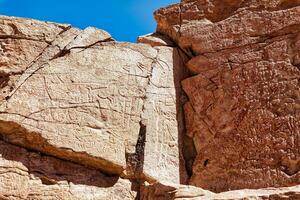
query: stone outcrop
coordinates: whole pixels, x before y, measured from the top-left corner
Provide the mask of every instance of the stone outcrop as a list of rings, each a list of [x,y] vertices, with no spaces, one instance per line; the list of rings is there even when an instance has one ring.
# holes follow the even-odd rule
[[[281,187],[299,184],[300,178],[300,163],[299,116],[300,95],[299,80],[300,74],[299,67],[300,1],[278,1],[238,0],[220,1],[184,0],[180,3],[158,10],[155,15],[158,22],[158,27],[157,31],[172,38],[191,59],[185,64],[192,74],[190,78],[183,80],[182,85],[189,99],[184,107],[187,133],[188,137],[192,138],[196,149],[197,155],[193,162],[192,173],[189,183],[216,192],[246,188]]]
[[[159,9],[154,13],[158,24],[156,33],[139,37],[137,44],[116,41],[105,31],[90,27],[82,30],[66,25],[12,17],[0,16],[0,199],[86,199],[95,200],[118,199],[165,200],[178,199],[224,199],[300,199],[300,142],[299,138],[300,64],[300,1],[265,0],[182,0],[181,3]]]
[[[72,162],[85,167],[100,171],[107,176],[113,176],[133,183],[147,180],[148,182],[167,181],[179,184],[182,178],[187,179],[186,172],[182,163],[182,156],[179,142],[184,130],[182,106],[185,100],[180,81],[187,76],[187,71],[184,67],[185,56],[178,48],[165,45],[152,47],[147,44],[139,44],[121,43],[114,41],[107,32],[90,27],[84,30],[80,30],[66,25],[47,23],[26,19],[7,17],[2,17],[1,55],[5,62],[1,63],[1,78],[0,131],[1,139],[8,145],[14,145],[58,159]],[[44,193],[43,182],[34,189],[24,189],[24,198],[29,198],[33,192],[40,196]],[[27,172],[17,184],[30,186],[32,181],[28,177],[32,175],[29,168]],[[107,190],[108,195],[118,190],[118,181]],[[11,182],[12,187],[17,189],[18,185],[14,185],[15,179],[8,177],[4,182]],[[3,191],[4,196],[10,196],[10,186]],[[131,194],[130,185],[126,183],[125,190]],[[63,186],[62,194],[69,191],[68,186]],[[25,152],[20,154],[26,160],[28,156]],[[101,198],[95,195],[95,199],[104,199],[105,194]],[[51,179],[46,172],[45,179]],[[25,42],[33,42],[38,44],[29,44]],[[120,194],[120,198],[128,194]],[[70,199],[78,197],[70,195]],[[53,168],[44,167],[49,171]],[[138,189],[132,189],[136,194]],[[101,188],[100,193],[105,189]]]
[[[58,33],[46,47],[36,50],[34,46],[27,46],[19,51],[9,54],[26,54],[28,50],[38,53],[29,55],[37,57],[31,59],[32,64],[22,63],[13,67],[18,71],[17,78],[12,68],[3,72],[3,77],[10,88],[9,92],[3,89],[2,93],[4,97],[1,103],[0,124],[0,131],[5,141],[61,158],[99,169],[110,174],[121,175],[126,168],[126,155],[133,156],[140,149],[135,149],[138,139],[143,137],[144,131],[149,132],[150,139],[146,143],[146,151],[150,151],[149,158],[154,156],[153,152],[171,156],[166,158],[173,162],[175,171],[179,165],[178,148],[178,132],[184,127],[177,128],[176,109],[181,107],[176,100],[176,92],[180,95],[180,76],[184,76],[182,62],[179,56],[179,50],[171,47],[160,47],[152,48],[147,45],[141,44],[118,43],[114,41],[108,33],[92,28],[88,28],[83,31],[69,27],[65,31]],[[43,32],[32,27],[21,27],[12,20],[6,28],[14,27],[16,31],[10,40],[23,40],[20,31],[28,32],[30,41],[30,30]],[[145,156],[145,171],[149,165],[154,169],[151,161]],[[61,27],[65,25],[44,24],[50,31],[52,26]],[[15,63],[7,61],[4,65],[4,70]],[[159,160],[158,165],[165,165],[165,159],[154,158]],[[173,81],[176,72],[178,80]],[[156,134],[163,140],[155,139]],[[28,23],[32,20],[24,20],[24,24]],[[161,152],[165,146],[171,147]],[[167,178],[175,176],[170,173]],[[180,183],[178,175],[176,182]],[[4,47],[2,52],[7,53]],[[170,170],[176,174],[180,173]],[[167,135],[162,137],[162,133]]]

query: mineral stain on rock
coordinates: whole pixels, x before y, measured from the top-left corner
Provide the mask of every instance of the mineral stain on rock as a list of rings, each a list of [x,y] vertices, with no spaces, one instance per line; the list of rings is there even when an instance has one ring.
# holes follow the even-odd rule
[[[278,0],[263,1],[253,0],[182,0],[181,3],[159,9],[154,13],[158,24],[156,33],[139,37],[137,44],[116,41],[105,31],[90,27],[82,30],[66,25],[12,17],[0,16],[0,193],[0,199],[88,199],[92,200],[121,199],[162,200],[179,199],[300,199],[300,123],[299,53],[300,47],[300,1]]]

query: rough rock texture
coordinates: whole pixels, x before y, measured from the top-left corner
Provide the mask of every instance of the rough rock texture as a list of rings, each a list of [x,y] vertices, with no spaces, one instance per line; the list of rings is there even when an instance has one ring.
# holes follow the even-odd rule
[[[193,170],[190,184],[217,192],[235,189],[292,186],[300,183],[300,145],[299,134],[300,126],[299,122],[300,90],[299,83],[300,73],[299,69],[300,31],[300,2],[272,0],[267,1],[253,0],[228,0],[224,1],[216,0],[205,1],[199,0],[184,0],[179,4],[160,9],[156,13],[156,18],[158,22],[158,32],[170,36],[190,57],[187,67],[194,76],[184,80],[182,86],[190,100],[185,105],[185,114],[187,135],[193,139],[197,154],[193,164]]]
[[[300,0],[184,0],[182,2],[157,11],[155,15],[158,25],[157,32],[138,38],[139,44],[117,42],[105,31],[90,27],[82,30],[65,25],[11,17],[0,16],[0,199],[88,199],[92,200],[121,199],[161,200],[182,199],[250,199],[300,199],[300,113],[299,67],[300,63]]]
[[[26,54],[29,47],[29,53],[37,51],[38,57],[31,58],[35,61],[29,67],[27,63],[16,63],[14,68],[19,71],[17,78],[11,69],[3,75],[8,81],[18,79],[13,83],[9,84],[11,92],[7,94],[4,86],[0,93],[6,94],[1,103],[0,124],[0,132],[5,141],[61,158],[99,169],[107,173],[121,175],[126,168],[126,154],[135,156],[131,159],[140,159],[139,149],[135,149],[138,139],[143,137],[144,125],[149,136],[149,143],[146,147],[147,155],[144,160],[146,173],[154,176],[169,179],[173,178],[175,182],[179,184],[179,163],[178,136],[183,127],[177,125],[177,111],[181,106],[176,97],[176,91],[181,89],[179,79],[184,69],[180,58],[178,49],[169,47],[152,48],[147,45],[141,44],[117,43],[113,41],[108,33],[92,28],[88,28],[83,31],[71,28],[59,34],[46,48],[36,50],[36,46],[27,46],[25,50],[11,52],[12,55]],[[148,171],[152,170],[157,171],[151,159],[155,157],[159,161],[156,165],[169,169],[160,175]],[[4,69],[14,65],[13,60],[2,65]],[[30,30],[42,32],[31,27],[24,27],[30,38]],[[12,26],[17,30],[24,28],[11,21]],[[51,30],[53,25],[44,23],[44,26]],[[174,76],[173,71],[178,74],[177,80],[173,80]],[[11,36],[15,41],[22,40],[16,36]],[[131,173],[130,170],[125,172],[125,176]],[[24,20],[24,24],[29,23],[30,20]],[[161,85],[162,77],[165,82]],[[168,130],[171,136],[166,135]],[[161,149],[165,149],[162,155]],[[169,164],[174,166],[165,167]],[[4,54],[8,52],[4,49]]]
[[[131,185],[130,181],[121,179],[118,177],[109,177],[102,174],[101,172],[81,166],[76,164],[40,154],[35,152],[31,152],[19,147],[0,141],[0,199],[24,199],[28,200],[41,199],[68,199],[72,200],[76,199],[97,200],[111,199],[128,200],[136,198],[136,192],[131,190]]]
[[[139,182],[145,180],[150,182],[159,181],[167,181],[179,184],[187,179],[180,148],[180,138],[184,130],[182,106],[185,100],[180,83],[187,74],[184,65],[185,56],[179,49],[165,45],[153,47],[147,44],[116,43],[107,32],[90,27],[82,31],[67,25],[63,25],[40,22],[28,19],[1,17],[3,28],[3,33],[1,37],[7,39],[11,43],[1,42],[2,54],[5,62],[0,65],[1,70],[0,135],[5,142],[61,159],[71,161],[83,166],[90,167],[105,173]],[[41,46],[25,43],[28,41],[36,42]],[[30,184],[30,179],[17,184]],[[34,187],[32,192],[40,189]],[[20,153],[24,157],[28,157],[24,153]],[[12,180],[11,185],[16,181]],[[8,45],[14,43],[12,47]],[[112,184],[112,188],[117,186]],[[31,191],[26,191],[30,195]]]
[[[76,49],[68,54],[49,61],[35,70],[2,106],[1,125],[0,129],[6,140],[33,148],[40,151],[103,169],[113,173],[120,174],[126,166],[125,151],[125,143],[135,144],[139,131],[140,112],[142,112],[143,98],[151,69],[152,60],[148,59],[138,52],[130,49],[136,46],[131,45],[110,43],[83,49]],[[116,58],[121,57],[115,61],[110,58]],[[150,57],[156,54],[145,55]],[[102,59],[109,61],[105,63]]]
[[[192,186],[171,184],[165,183],[158,183],[150,185],[144,185],[142,188],[142,199],[149,200],[280,200],[285,199],[296,200],[300,199],[300,185],[296,186],[284,188],[271,188],[251,190],[247,189],[243,190],[238,190],[220,193],[216,194],[209,191],[205,190]]]
[[[19,75],[23,73],[30,65],[32,65],[50,43],[54,41],[56,37],[63,33],[65,31],[70,28],[68,25],[62,25],[42,22],[34,20],[26,20],[18,18],[9,17],[1,16],[0,21],[0,53],[1,57],[0,66],[0,85],[1,87],[0,100],[2,100],[13,90],[15,79],[19,78]],[[9,78],[10,75],[14,75],[14,77]]]
[[[164,182],[160,183],[156,183],[151,185],[144,184],[141,188],[141,199],[146,200],[163,200],[184,199],[192,199],[201,197],[205,197],[207,198],[211,197],[214,193],[211,192],[203,189],[192,186],[185,185],[181,185]]]
[[[186,176],[184,166],[180,166],[182,158],[181,157],[182,153],[180,149],[182,145],[180,141],[183,134],[184,134],[183,113],[182,105],[185,101],[184,95],[179,81],[186,77],[186,71],[184,67],[182,58],[185,58],[177,48],[165,47],[156,47],[157,51],[158,51],[157,62],[154,66],[151,76],[149,86],[147,89],[147,94],[142,117],[144,121],[142,122],[145,126],[145,135],[144,161],[143,170],[146,174],[148,176],[160,181],[166,181],[176,183],[186,182]]]

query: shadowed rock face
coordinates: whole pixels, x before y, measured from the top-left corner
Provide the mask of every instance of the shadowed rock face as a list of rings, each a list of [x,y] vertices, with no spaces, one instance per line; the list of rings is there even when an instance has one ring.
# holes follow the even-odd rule
[[[234,189],[289,186],[299,184],[300,180],[300,162],[299,117],[300,95],[299,81],[300,73],[299,68],[300,32],[299,26],[300,18],[300,1],[252,1],[248,0],[240,1],[195,1],[189,0],[157,11],[155,15],[158,22],[158,32],[169,36],[192,58],[185,64],[193,76],[184,80],[182,86],[190,100],[184,105],[187,134],[194,142],[197,154],[193,164],[193,171],[190,180],[190,184],[219,192]]]
[[[95,200],[118,199],[168,199],[300,199],[300,175],[299,106],[300,92],[299,88],[300,42],[299,26],[300,18],[300,1],[212,0],[187,0],[154,12],[158,23],[157,33],[138,37],[139,44],[116,42],[107,32],[91,27],[81,30],[65,25],[11,17],[0,16],[0,199],[86,199]],[[222,192],[235,189],[245,189],[236,191]]]

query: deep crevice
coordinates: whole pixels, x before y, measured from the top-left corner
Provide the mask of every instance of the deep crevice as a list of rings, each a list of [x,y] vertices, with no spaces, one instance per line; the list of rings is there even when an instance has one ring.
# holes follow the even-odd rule
[[[144,153],[146,138],[146,126],[140,122],[140,127],[138,140],[136,146],[136,151],[135,153],[137,161],[137,166],[136,171],[138,174],[142,173],[143,169],[144,161]]]
[[[52,57],[50,60],[51,61],[58,58],[63,57],[69,54],[70,54],[70,50],[68,49],[64,49],[62,50]]]
[[[7,86],[8,84],[9,79],[9,75],[4,73],[0,73],[0,89],[1,89]]]
[[[144,156],[144,152],[146,139],[146,127],[141,121],[140,123],[140,128],[137,142],[135,148],[135,152],[130,154],[131,153],[126,153],[126,173],[127,173],[125,178],[129,179],[131,181],[132,185],[131,190],[136,191],[137,193],[135,200],[139,200],[141,198],[140,193],[141,187],[144,182],[148,178],[143,175]]]
[[[194,161],[197,155],[196,149],[194,145],[193,139],[189,137],[185,134],[183,138],[183,147],[182,152],[183,150],[183,155],[185,163],[185,166],[189,179],[192,175],[193,171],[192,167],[193,168]]]
[[[295,160],[290,160],[285,158],[285,159],[282,160],[281,165],[281,171],[285,173],[286,175],[291,176],[292,176],[298,173],[299,171],[300,173],[300,158]]]
[[[144,151],[146,139],[146,126],[140,122],[140,128],[137,142],[135,148],[135,152],[133,153],[126,153],[127,169],[127,174],[129,178],[137,180],[142,178],[144,161]]]
[[[208,163],[209,163],[209,159],[206,159],[204,162],[203,166],[206,167],[207,167]]]

